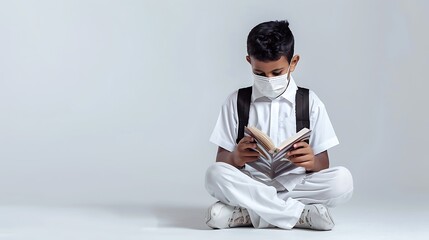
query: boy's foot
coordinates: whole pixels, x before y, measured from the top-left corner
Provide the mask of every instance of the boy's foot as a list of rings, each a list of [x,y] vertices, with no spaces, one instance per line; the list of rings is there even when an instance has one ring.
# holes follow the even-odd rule
[[[314,204],[312,205],[305,205],[305,206],[300,218],[295,226],[295,228],[304,228],[318,230],[331,230],[334,226],[335,225],[330,214],[328,210],[324,205],[318,204]]]
[[[230,228],[235,227],[239,227],[252,226],[250,218],[248,212],[245,208],[237,207],[230,206],[225,204],[218,201],[211,206],[208,210],[206,218],[206,223],[209,227],[217,229]]]

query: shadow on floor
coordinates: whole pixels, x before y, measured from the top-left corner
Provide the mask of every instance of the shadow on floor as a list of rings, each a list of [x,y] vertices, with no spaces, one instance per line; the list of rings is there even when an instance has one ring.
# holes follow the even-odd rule
[[[205,230],[211,229],[205,224],[205,213],[206,209],[202,208],[192,207],[156,206],[152,210],[155,215],[160,221],[160,227],[175,227],[192,229]]]
[[[156,219],[157,227],[164,228],[182,228],[200,230],[207,230],[211,229],[205,224],[205,214],[206,208],[198,207],[183,206],[161,205],[107,205],[103,206],[98,206],[111,213],[118,216],[129,218]]]

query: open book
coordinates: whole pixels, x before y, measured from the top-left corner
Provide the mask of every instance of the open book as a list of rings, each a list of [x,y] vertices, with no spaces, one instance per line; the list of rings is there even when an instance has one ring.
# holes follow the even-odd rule
[[[288,151],[293,150],[293,145],[298,142],[310,139],[311,130],[307,128],[304,128],[291,137],[287,139],[278,146],[276,147],[273,142],[268,135],[263,132],[255,127],[250,126],[245,128],[245,134],[254,138],[257,146],[254,150],[260,153],[260,157],[257,161],[248,163],[249,165],[263,173],[272,179],[285,172],[296,168],[296,166],[285,158],[285,155]]]

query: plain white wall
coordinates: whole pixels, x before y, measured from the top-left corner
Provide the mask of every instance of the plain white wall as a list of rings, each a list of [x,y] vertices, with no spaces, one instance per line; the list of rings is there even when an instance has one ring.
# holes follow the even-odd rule
[[[429,133],[426,87],[429,48],[428,15],[429,5],[427,1],[247,1],[53,1],[0,1],[0,204],[19,204],[130,203],[147,204],[164,202],[209,203],[213,200],[206,194],[203,183],[205,170],[214,160],[216,149],[208,140],[221,106],[227,95],[237,88],[251,84],[250,69],[245,60],[247,35],[251,28],[262,21],[288,19],[296,40],[296,52],[302,57],[294,76],[298,84],[313,89],[325,103],[341,144],[330,151],[332,165],[344,165],[352,171],[355,181],[355,199],[389,196],[420,196],[428,194],[426,170],[429,166],[426,151],[426,137]]]

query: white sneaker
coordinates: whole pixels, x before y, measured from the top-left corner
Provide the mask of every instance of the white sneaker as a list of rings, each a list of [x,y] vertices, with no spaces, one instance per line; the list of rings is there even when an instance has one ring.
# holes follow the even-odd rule
[[[209,227],[217,229],[230,228],[235,227],[239,227],[252,226],[250,218],[248,212],[245,208],[237,207],[230,206],[218,201],[211,206],[208,210],[206,217],[206,223]]]
[[[331,216],[328,210],[324,205],[318,204],[314,204],[312,205],[305,205],[305,206],[300,218],[295,226],[295,228],[304,228],[318,230],[331,230],[334,226],[335,225]]]

